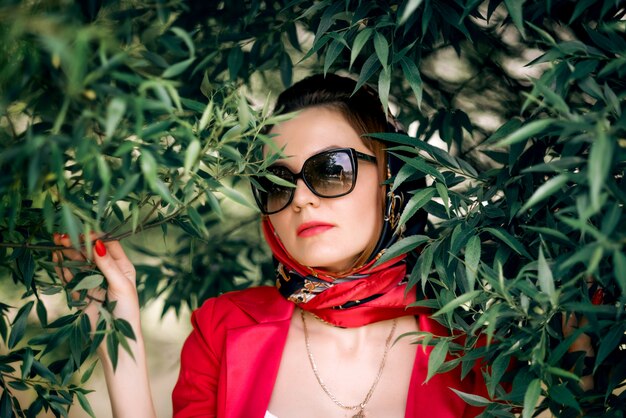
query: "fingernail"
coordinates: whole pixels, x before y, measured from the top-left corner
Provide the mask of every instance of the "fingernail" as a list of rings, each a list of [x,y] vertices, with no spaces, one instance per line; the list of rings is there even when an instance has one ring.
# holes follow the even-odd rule
[[[100,240],[96,240],[95,245],[95,250],[98,256],[102,257],[106,255],[106,248],[102,241]]]
[[[591,301],[593,305],[599,305],[603,304],[604,300],[604,292],[602,288],[598,288],[594,293]]]
[[[64,233],[59,236],[61,237],[59,238],[64,239],[68,237],[68,235]]]

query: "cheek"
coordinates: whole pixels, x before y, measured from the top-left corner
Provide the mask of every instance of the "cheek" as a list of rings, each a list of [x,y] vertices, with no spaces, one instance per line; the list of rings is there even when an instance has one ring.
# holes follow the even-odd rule
[[[281,241],[282,241],[285,234],[288,223],[288,221],[284,215],[285,210],[276,214],[268,215],[269,219],[276,233]]]

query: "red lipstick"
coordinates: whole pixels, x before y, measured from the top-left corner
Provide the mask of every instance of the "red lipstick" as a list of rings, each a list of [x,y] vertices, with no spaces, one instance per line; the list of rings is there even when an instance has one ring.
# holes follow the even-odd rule
[[[313,221],[309,222],[305,222],[298,227],[296,232],[298,237],[308,237],[316,235],[324,232],[329,229],[334,227],[334,225],[324,222],[318,221]]]

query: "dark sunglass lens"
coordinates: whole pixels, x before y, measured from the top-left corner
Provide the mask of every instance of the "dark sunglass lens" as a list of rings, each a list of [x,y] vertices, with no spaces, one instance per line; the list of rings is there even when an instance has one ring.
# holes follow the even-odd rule
[[[303,168],[303,175],[314,190],[320,195],[326,197],[338,196],[347,193],[352,188],[354,180],[354,169],[349,153],[342,151],[328,152],[312,157]]]
[[[264,212],[269,213],[278,211],[284,208],[288,204],[294,189],[277,184],[266,178],[262,178],[261,184],[265,191],[259,193],[261,199]],[[290,182],[294,181],[292,173],[284,167],[277,166],[267,169],[270,173],[280,178]]]

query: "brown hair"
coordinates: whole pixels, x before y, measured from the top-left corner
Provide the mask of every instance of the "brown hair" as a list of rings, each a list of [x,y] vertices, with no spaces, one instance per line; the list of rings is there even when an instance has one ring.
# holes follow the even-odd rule
[[[355,92],[356,82],[349,78],[331,74],[324,76],[320,74],[309,77],[295,84],[281,93],[277,100],[275,114],[281,114],[288,113],[312,107],[325,107],[338,111],[361,137],[365,146],[373,153],[377,160],[378,170],[378,177],[381,184],[381,216],[385,215],[386,192],[385,187],[382,183],[388,178],[387,157],[384,144],[380,141],[367,137],[367,133],[377,133],[389,131],[387,119],[378,96],[373,89],[364,86]],[[352,267],[358,267],[366,262],[375,248],[379,238],[378,236],[368,244],[363,252],[355,261]]]

